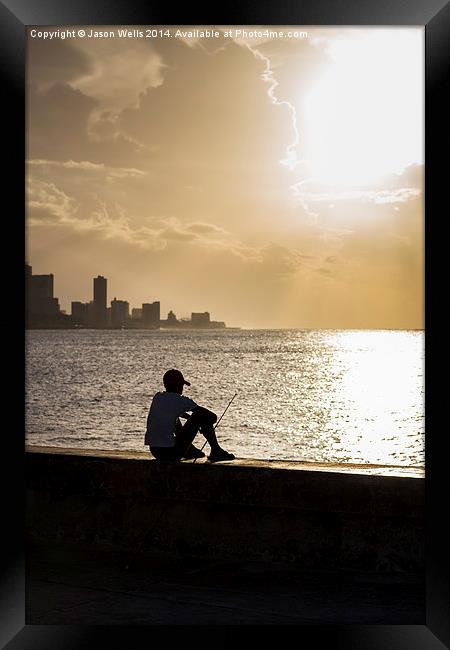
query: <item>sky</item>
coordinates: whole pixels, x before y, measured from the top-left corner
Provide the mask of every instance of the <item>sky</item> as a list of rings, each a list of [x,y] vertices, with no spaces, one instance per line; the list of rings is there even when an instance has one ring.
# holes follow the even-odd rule
[[[155,37],[118,37],[119,26],[91,28],[115,32],[111,37],[38,38],[28,30],[27,101],[26,257],[35,274],[54,273],[55,294],[68,314],[71,301],[91,301],[93,278],[100,274],[108,278],[108,302],[114,298],[130,301],[130,308],[159,299],[162,319],[172,309],[179,318],[206,311],[229,326],[253,328],[363,328],[420,329],[424,327],[424,214],[423,197],[424,129],[423,28],[300,28],[307,36],[288,36],[293,27],[271,27],[285,36],[264,35],[263,27],[244,27],[250,34],[243,38],[235,26],[218,28],[219,38],[193,33]]]

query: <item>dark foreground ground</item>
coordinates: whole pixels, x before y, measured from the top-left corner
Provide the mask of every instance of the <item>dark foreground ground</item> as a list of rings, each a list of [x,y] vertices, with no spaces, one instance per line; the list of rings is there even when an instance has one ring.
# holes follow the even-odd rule
[[[356,573],[338,574],[302,571],[290,565],[229,561],[201,561],[188,558],[171,559],[159,557],[135,558],[110,552],[100,552],[78,546],[39,545],[34,542],[27,550],[27,569],[26,624],[31,625],[165,625],[328,624],[425,624],[425,597],[424,580],[412,575],[385,576]]]

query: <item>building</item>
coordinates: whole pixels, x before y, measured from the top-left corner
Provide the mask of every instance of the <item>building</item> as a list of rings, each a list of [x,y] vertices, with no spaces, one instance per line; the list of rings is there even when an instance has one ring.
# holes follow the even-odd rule
[[[71,314],[74,325],[85,326],[89,325],[88,312],[88,307],[89,307],[88,303],[84,303],[76,301],[71,302]]]
[[[167,318],[167,325],[174,325],[178,324],[178,321],[176,316],[172,310],[170,311],[169,312]]]
[[[108,322],[107,299],[107,279],[102,276],[98,276],[93,280],[94,314],[94,327],[102,328],[107,326]]]
[[[160,327],[160,301],[150,303],[146,303],[142,304],[142,325],[149,327]]]
[[[121,327],[126,325],[129,318],[129,303],[126,301],[114,299],[111,302],[111,327]]]
[[[202,313],[192,313],[191,316],[191,326],[194,327],[209,327],[210,325],[210,313],[208,312],[204,312]]]
[[[93,328],[94,326],[95,328],[95,308],[94,303],[95,302],[91,301],[87,304],[87,310],[88,326]]]
[[[60,315],[59,300],[53,296],[54,288],[54,278],[53,274],[43,275],[33,275],[31,266],[25,264],[26,294],[26,303],[28,316],[35,317],[50,317]]]
[[[226,323],[222,321],[211,321],[210,326],[211,328],[216,329],[222,329],[226,328]]]
[[[134,320],[140,320],[142,317],[142,308],[132,308],[131,314],[131,318]]]
[[[168,313],[167,318],[166,320],[161,320],[160,322],[160,326],[163,327],[178,327],[182,324],[181,323],[177,318],[175,314],[171,309]]]

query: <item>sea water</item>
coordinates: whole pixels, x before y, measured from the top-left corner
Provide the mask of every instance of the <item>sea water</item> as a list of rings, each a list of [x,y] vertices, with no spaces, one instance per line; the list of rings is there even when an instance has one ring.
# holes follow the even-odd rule
[[[163,389],[162,377],[167,368],[179,368],[191,385],[183,393],[220,416],[234,394],[238,394],[217,429],[218,442],[239,457],[250,458],[424,466],[424,331],[398,330],[223,330],[28,330],[26,337],[26,444],[110,450],[149,451],[143,444],[149,403],[155,392]],[[201,447],[205,440],[198,434],[195,443]]]

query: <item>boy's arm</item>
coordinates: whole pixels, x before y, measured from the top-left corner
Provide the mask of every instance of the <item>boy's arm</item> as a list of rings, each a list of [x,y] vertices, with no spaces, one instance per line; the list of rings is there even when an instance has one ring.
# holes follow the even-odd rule
[[[217,415],[211,411],[203,407],[199,406],[198,406],[192,410],[192,415],[196,414],[201,415],[205,420],[209,420],[213,425],[217,420]]]
[[[216,414],[201,406],[197,406],[192,410],[192,414],[196,414],[201,415],[206,419],[208,419],[213,425],[217,420]],[[192,416],[188,413],[183,411],[178,417],[185,419],[188,419]]]

